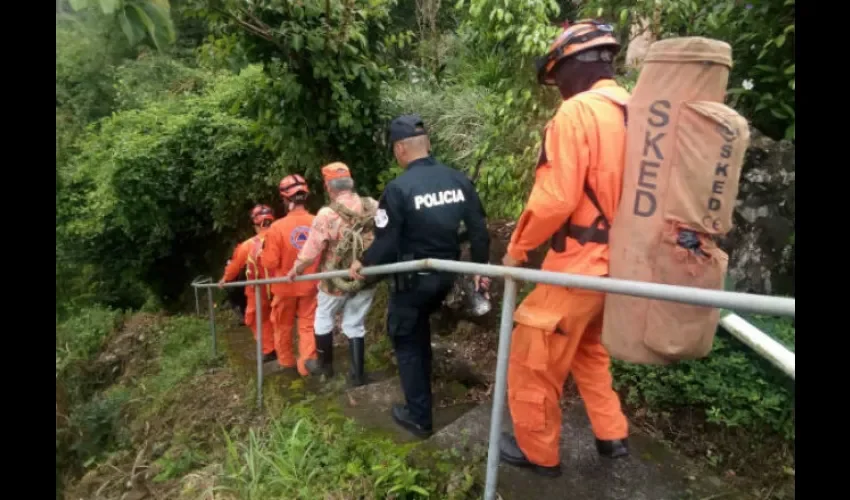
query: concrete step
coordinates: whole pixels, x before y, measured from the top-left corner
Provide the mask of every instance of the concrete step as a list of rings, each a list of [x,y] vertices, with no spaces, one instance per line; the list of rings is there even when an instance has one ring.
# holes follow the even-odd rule
[[[413,442],[419,440],[397,425],[392,419],[391,410],[393,403],[404,403],[404,397],[398,377],[393,377],[388,379],[355,388],[348,389],[340,398],[344,414],[354,419],[365,427],[390,433],[394,439],[400,442]],[[447,407],[434,409],[434,429],[437,431],[447,426],[475,407],[475,404],[457,404]],[[441,394],[437,393],[434,399],[438,399]]]
[[[727,499],[747,499],[752,497],[734,490],[721,479],[702,470],[690,461],[669,450],[662,444],[634,431],[630,439],[631,457],[613,460],[600,457],[595,449],[595,440],[583,405],[579,400],[564,411],[561,445],[562,476],[554,479],[539,476],[528,470],[501,463],[499,470],[498,492],[504,500],[551,499],[650,500],[671,500],[717,498]],[[464,454],[486,451],[489,435],[492,407],[489,401],[473,409],[433,435],[429,441],[440,448],[453,448]],[[503,417],[502,431],[509,432],[513,428],[507,408]]]

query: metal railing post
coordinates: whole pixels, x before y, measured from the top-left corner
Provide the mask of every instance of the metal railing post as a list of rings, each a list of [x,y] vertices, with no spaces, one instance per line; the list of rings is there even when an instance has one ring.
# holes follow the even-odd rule
[[[513,326],[513,319],[516,297],[516,281],[508,276],[505,280],[500,326],[496,374],[491,419],[484,500],[495,500],[500,458],[500,444],[502,419],[505,404],[508,364]]]
[[[257,362],[257,403],[258,409],[262,410],[263,396],[263,363],[262,340],[263,336],[262,319],[262,306],[261,285],[255,285],[256,328],[257,336],[256,340]]]
[[[210,325],[212,346],[212,353],[214,359],[217,355],[217,341],[216,337],[215,314],[214,310],[212,288],[207,288],[208,294],[208,308],[210,321]]]
[[[196,310],[196,314],[199,318],[201,316],[200,311],[198,287],[193,287],[195,299]]]

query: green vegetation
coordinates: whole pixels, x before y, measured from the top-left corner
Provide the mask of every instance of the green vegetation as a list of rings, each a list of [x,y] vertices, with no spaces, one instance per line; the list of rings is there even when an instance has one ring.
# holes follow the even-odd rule
[[[399,172],[386,149],[384,125],[391,115],[419,111],[431,127],[435,155],[468,173],[475,181],[491,219],[518,217],[530,187],[542,129],[558,102],[557,92],[536,85],[532,59],[545,51],[563,20],[602,13],[624,34],[646,18],[655,36],[705,35],[731,42],[736,61],[730,80],[730,102],[771,138],[794,137],[794,0],[705,2],[701,1],[593,0],[578,7],[566,0],[355,1],[347,0],[254,1],[230,0],[62,0],[56,6],[56,279],[57,483],[90,472],[125,471],[103,488],[120,487],[141,462],[151,469],[156,483],[171,488],[188,473],[217,464],[222,468],[210,473],[216,486],[246,498],[350,496],[413,498],[428,493],[435,498],[462,498],[476,494],[472,469],[443,456],[418,466],[405,448],[357,429],[331,406],[325,415],[310,410],[309,402],[283,404],[270,422],[252,412],[251,384],[244,383],[210,356],[206,321],[177,315],[192,301],[187,283],[200,273],[217,275],[235,243],[250,234],[246,213],[257,202],[281,208],[275,185],[286,173],[301,172],[317,187],[321,164],[340,159],[351,165],[360,191],[375,196]],[[631,405],[662,411],[703,407],[709,421],[723,428],[743,428],[757,439],[769,435],[794,440],[793,385],[737,341],[721,333],[709,359],[660,368],[614,364],[616,378]],[[751,320],[793,349],[794,327],[765,317]],[[369,370],[389,369],[388,342],[369,345]],[[384,304],[376,304],[369,319],[369,331],[384,331]],[[624,71],[617,79],[631,87],[637,75]]]
[[[86,309],[57,326],[57,470],[82,466],[87,467],[130,445],[131,435],[139,425],[144,425],[174,403],[180,385],[213,364],[208,343],[208,325],[200,319],[178,317],[167,319],[142,313],[130,318],[118,329],[120,314],[104,309]]]
[[[257,432],[251,431],[246,442],[238,443],[228,440],[226,466],[226,485],[244,499],[278,498],[420,498],[424,497],[454,499],[473,498],[475,483],[472,465],[453,469],[434,466],[433,470],[417,468],[407,460],[415,445],[398,445],[387,438],[366,433],[332,406],[322,405],[320,411],[316,411],[317,400],[308,400],[288,407],[266,428]],[[436,465],[445,460],[444,455],[433,455]]]
[[[151,484],[167,492],[189,472],[220,463],[221,469],[214,478],[221,488],[244,498],[323,498],[327,495],[384,498],[391,493],[399,498],[473,498],[477,493],[478,462],[463,462],[451,454],[421,450],[411,460],[413,445],[399,446],[388,438],[361,430],[326,399],[292,394],[300,402],[272,397],[271,421],[223,427],[225,422],[240,421],[255,414],[247,378],[239,383],[211,357],[206,320],[183,316],[163,317],[140,314],[129,317],[122,328],[114,328],[116,315],[107,310],[89,310],[59,326],[57,330],[81,341],[65,350],[83,364],[93,365],[92,374],[118,366],[110,380],[84,399],[76,398],[70,408],[70,417],[60,424],[59,398],[57,393],[57,479],[61,488],[62,473],[75,475],[76,470],[95,470],[96,486],[105,488],[129,468],[143,465],[151,468]],[[67,376],[71,362],[63,356],[61,372],[57,367],[57,379],[78,389],[86,382]],[[137,450],[141,439],[154,444]]]
[[[752,0],[748,1],[728,0],[671,0],[660,2],[653,0],[591,0],[584,4],[585,13],[616,21],[621,39],[627,39],[633,29],[638,32],[648,31],[657,39],[679,36],[701,36],[723,40],[732,46],[734,65],[730,78],[730,104],[752,121],[755,127],[771,137],[795,140],[795,0]]]
[[[628,403],[652,408],[669,410],[682,407],[703,408],[709,422],[728,427],[741,427],[753,435],[779,435],[788,440],[795,439],[794,409],[794,383],[752,350],[719,329],[710,357],[701,360],[684,362],[665,367],[659,367],[615,362],[613,370],[616,387],[626,392]],[[793,327],[790,331],[790,340],[793,347]]]

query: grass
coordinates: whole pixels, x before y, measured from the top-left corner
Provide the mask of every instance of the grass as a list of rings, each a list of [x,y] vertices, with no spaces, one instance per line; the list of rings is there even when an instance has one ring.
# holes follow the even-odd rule
[[[56,378],[68,389],[72,396],[76,396],[79,391],[85,392],[86,381],[80,379],[85,376],[85,367],[101,350],[106,339],[120,324],[123,316],[120,311],[102,307],[84,308],[68,319],[56,325]]]
[[[57,477],[76,476],[104,461],[112,454],[129,447],[137,428],[147,426],[150,420],[173,402],[171,397],[186,381],[212,365],[213,361],[208,344],[206,323],[201,319],[182,317],[165,318],[151,315],[139,315],[127,319],[124,330],[117,329],[125,315],[119,312],[103,308],[83,309],[57,326]],[[186,466],[186,457],[181,457],[174,466],[164,463],[165,477]]]
[[[391,498],[402,499],[425,498],[466,499],[478,495],[480,488],[477,474],[478,464],[451,456],[395,443],[385,436],[366,431],[342,414],[331,391],[320,398],[304,393],[298,398],[269,397],[265,416],[253,413],[252,384],[223,369],[213,369],[218,361],[210,353],[206,319],[174,315],[145,322],[128,337],[148,339],[135,345],[123,372],[116,374],[113,386],[101,388],[75,407],[72,422],[77,438],[73,447],[79,462],[74,478],[89,470],[87,477],[98,488],[117,488],[127,480],[115,478],[142,463],[151,471],[148,488],[171,492],[187,478],[212,469],[212,482],[236,497],[247,499],[276,498]],[[67,336],[72,351],[88,358],[89,363],[118,347],[128,336],[126,331],[114,331],[112,315],[91,311],[74,322],[95,325],[75,340]],[[234,387],[233,380],[242,402],[232,404]],[[375,354],[385,351],[387,346],[376,344]],[[72,492],[85,496],[91,489]],[[68,476],[57,468],[57,478]]]
[[[162,331],[160,347],[156,356],[158,360],[157,368],[138,383],[139,396],[149,400],[144,404],[146,414],[158,411],[181,382],[185,381],[205,369],[213,366],[216,360],[212,355],[209,343],[208,323],[204,319],[188,316],[176,316],[167,320]]]
[[[269,498],[318,498],[333,499],[356,498],[373,499],[394,498],[399,499],[432,498],[460,499],[471,498],[477,493],[473,465],[457,467],[447,464],[448,457],[440,456],[431,461],[432,468],[416,468],[409,460],[415,445],[399,445],[385,437],[365,432],[333,405],[318,403],[313,399],[286,407],[266,428],[250,431],[248,438],[241,442],[228,438],[225,466],[225,489],[246,500]]]

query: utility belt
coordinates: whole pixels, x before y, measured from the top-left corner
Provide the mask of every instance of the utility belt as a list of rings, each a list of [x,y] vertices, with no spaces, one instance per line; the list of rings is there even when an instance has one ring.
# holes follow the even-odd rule
[[[427,270],[393,274],[390,283],[392,291],[397,292],[407,292],[417,288],[422,278],[429,276],[435,275],[452,274],[441,271]],[[416,254],[403,254],[399,255],[398,262],[406,262],[418,260]]]
[[[569,237],[576,239],[582,246],[589,242],[601,244],[608,244],[609,240],[609,231],[611,226],[610,222],[605,215],[594,192],[586,182],[583,189],[585,194],[599,213],[590,226],[583,226],[572,223],[569,218],[560,229],[553,236],[551,240],[551,249],[557,253],[561,253],[566,251],[566,239]]]

